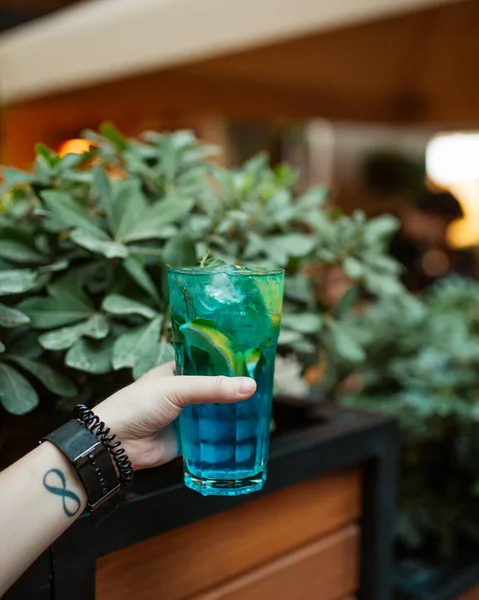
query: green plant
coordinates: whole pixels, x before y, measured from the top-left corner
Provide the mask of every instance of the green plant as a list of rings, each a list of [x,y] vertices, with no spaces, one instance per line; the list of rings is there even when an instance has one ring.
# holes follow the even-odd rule
[[[362,359],[363,352],[341,323],[360,289],[381,297],[401,293],[396,263],[385,255],[386,241],[397,225],[392,217],[382,217],[368,222],[361,212],[349,217],[328,206],[326,190],[312,190],[297,199],[292,196],[293,172],[283,164],[271,170],[266,156],[257,156],[238,169],[222,169],[209,159],[217,150],[200,144],[189,131],[170,134],[145,133],[138,139],[127,139],[108,123],[99,132],[84,133],[95,145],[87,154],[59,156],[41,144],[31,173],[5,168],[0,198],[0,291],[3,303],[0,309],[0,400],[6,410],[23,415],[38,404],[38,393],[46,388],[64,403],[80,395],[87,403],[124,381],[138,377],[154,366],[172,358],[169,327],[166,264],[193,265],[208,253],[227,262],[285,267],[287,271],[286,296],[280,346],[286,352],[313,354],[319,344],[350,363]],[[355,288],[331,308],[317,301],[305,267],[316,264],[340,266]],[[40,387],[30,378],[31,374],[39,379]]]
[[[399,539],[409,546],[417,547],[432,541],[442,554],[454,554],[465,537],[479,542],[479,522],[477,516],[477,506],[479,450],[479,283],[454,277],[437,284],[420,298],[403,296],[400,302],[382,301],[360,316],[349,317],[349,331],[364,348],[366,359],[354,372],[361,382],[362,392],[358,395],[344,395],[343,403],[396,416],[400,421],[402,448],[401,458]]]

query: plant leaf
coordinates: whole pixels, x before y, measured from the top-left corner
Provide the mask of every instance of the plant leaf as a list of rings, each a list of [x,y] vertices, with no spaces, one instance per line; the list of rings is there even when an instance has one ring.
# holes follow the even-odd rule
[[[196,250],[194,242],[186,233],[180,233],[169,240],[165,245],[163,251],[163,258],[166,264],[176,267],[180,267],[195,266],[197,262],[196,257]]]
[[[153,318],[158,314],[155,310],[148,306],[132,299],[128,297],[117,294],[110,294],[103,300],[102,309],[111,314],[119,316],[137,314],[149,319]]]
[[[58,170],[67,174],[71,174],[71,172],[74,168],[82,163],[85,158],[84,155],[88,152],[84,152],[80,154],[74,153],[69,153],[61,157],[58,166]]]
[[[68,268],[70,263],[66,260],[59,260],[50,264],[42,266],[38,270],[39,273],[43,273],[56,272],[64,270]]]
[[[144,354],[146,348],[151,348],[155,340],[159,340],[161,325],[161,318],[158,317],[149,323],[138,326],[128,331],[119,337],[114,344],[113,351],[113,368],[117,370],[128,367],[133,367],[138,359]]]
[[[365,269],[364,280],[365,287],[372,293],[380,297],[383,296],[394,296],[398,297],[404,293],[404,287],[401,281],[394,275],[388,275],[380,272],[376,269],[367,268],[369,269]]]
[[[39,341],[43,348],[53,351],[65,350],[71,347],[83,336],[98,339],[102,339],[106,337],[110,330],[109,324],[107,319],[104,315],[96,314],[86,321],[73,326],[65,327],[43,334],[39,337]]]
[[[107,317],[103,314],[97,313],[92,316],[84,325],[83,335],[95,339],[103,339],[109,334],[110,330],[110,324]]]
[[[89,265],[70,272],[57,279],[52,283],[48,285],[48,293],[54,298],[64,300],[68,303],[74,303],[78,308],[82,308],[86,310],[94,310],[90,300],[83,290],[84,281],[84,277],[88,277],[91,273],[91,265]]]
[[[117,150],[121,151],[125,151],[128,147],[127,140],[111,122],[103,122],[100,127],[100,133],[115,146]]]
[[[342,357],[347,361],[353,363],[357,363],[361,362],[365,359],[365,355],[364,351],[361,347],[349,334],[344,325],[332,320],[328,322],[329,329],[334,348],[338,355]]]
[[[39,398],[36,391],[25,377],[12,367],[4,363],[0,363],[0,402],[7,412],[20,416],[32,411],[39,405]]]
[[[38,342],[36,333],[29,329],[22,328],[18,329],[18,328],[9,330],[8,334],[11,334],[11,339],[5,340],[8,346],[9,355],[22,356],[35,359],[43,354],[43,350]]]
[[[370,245],[383,244],[387,242],[397,230],[399,226],[399,221],[394,215],[383,215],[370,220],[365,227],[364,239],[365,243]]]
[[[62,374],[54,370],[45,363],[19,356],[9,356],[9,359],[21,366],[25,370],[37,378],[47,389],[60,396],[71,397],[75,396],[77,392],[77,388],[74,383]]]
[[[30,173],[14,168],[7,168],[4,170],[2,170],[3,183],[0,187],[0,196],[4,194],[8,191],[17,186],[21,185],[26,186],[34,180],[34,176]]]
[[[133,255],[129,255],[123,262],[124,268],[136,283],[160,304],[160,300],[158,291],[153,281],[137,257]]]
[[[25,300],[17,307],[30,318],[31,326],[36,329],[50,329],[74,323],[88,318],[93,314],[94,309],[87,306],[82,302],[71,296],[70,297],[54,298],[33,297]]]
[[[193,200],[184,198],[167,198],[167,199],[156,202],[145,214],[143,219],[137,223],[135,227],[130,229],[123,237],[123,241],[127,242],[161,238],[163,237],[163,231],[172,224],[188,214],[193,205]]]
[[[174,350],[172,345],[163,338],[152,343],[150,348],[145,347],[144,351],[137,359],[133,368],[133,379],[138,379],[155,367],[171,361],[174,359]]]
[[[341,316],[347,313],[354,305],[358,300],[360,296],[360,287],[352,287],[346,291],[341,298],[334,308],[332,312],[336,317]]]
[[[290,330],[284,327],[282,327],[280,331],[278,342],[279,345],[286,345],[302,339],[302,336],[300,332]]]
[[[100,239],[95,233],[82,229],[76,229],[70,233],[70,239],[79,246],[94,253],[103,255],[107,258],[125,258],[128,254],[128,248],[124,245],[109,239],[104,239],[103,234]]]
[[[279,248],[290,256],[297,257],[301,257],[306,255],[313,250],[317,242],[313,236],[297,233],[289,233],[281,235],[268,237],[267,244],[273,245],[273,250],[270,255],[274,257],[274,249]]]
[[[327,188],[315,187],[310,189],[295,201],[294,205],[295,211],[311,214],[311,211],[317,212],[319,208],[323,206],[328,199],[330,191]]]
[[[93,374],[104,374],[112,371],[112,360],[113,340],[112,336],[100,341],[89,340],[82,338],[71,347],[67,353],[65,361],[68,366],[77,370]]]
[[[14,263],[31,263],[40,264],[45,262],[45,257],[29,246],[19,241],[11,239],[0,238],[0,257]]]
[[[40,142],[35,145],[35,150],[37,154],[37,159],[42,158],[45,164],[50,167],[54,167],[61,161],[61,157],[58,155],[51,149],[43,143]]]
[[[313,295],[311,279],[302,274],[298,274],[293,276],[289,275],[285,277],[285,297],[295,302],[298,302],[306,304],[311,301]]]
[[[322,319],[318,314],[302,312],[304,313],[284,313],[281,320],[283,325],[289,329],[303,333],[310,334],[318,332],[322,325]]]
[[[114,182],[112,186],[113,196],[113,210],[115,225],[114,233],[116,241],[124,241],[128,233],[136,228],[140,222],[144,219],[147,212],[148,206],[142,190],[141,180],[134,178],[128,178]]]
[[[118,225],[115,214],[112,189],[107,175],[102,167],[96,165],[93,169],[93,182],[97,189],[100,197],[100,204],[104,209],[112,232],[115,233]]]
[[[36,273],[34,271],[26,269],[19,269],[17,270],[0,270],[0,295],[19,294],[28,291],[34,287],[36,283],[37,277]]]
[[[363,266],[360,261],[355,258],[351,257],[346,257],[342,264],[342,267],[345,274],[352,279],[359,279],[363,274],[364,270]]]
[[[72,228],[77,227],[97,234],[98,237],[104,237],[108,238],[104,232],[92,223],[92,218],[87,209],[75,200],[67,193],[54,190],[43,190],[40,194],[47,208],[54,216],[58,220],[67,228]]]
[[[25,324],[30,322],[29,317],[20,311],[16,309],[0,304],[0,326],[8,328],[17,326]]]

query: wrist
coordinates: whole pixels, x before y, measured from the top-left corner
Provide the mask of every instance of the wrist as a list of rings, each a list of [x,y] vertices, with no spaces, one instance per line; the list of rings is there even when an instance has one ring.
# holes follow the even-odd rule
[[[102,420],[98,414],[84,405],[76,405],[74,409],[74,418],[83,425],[89,433],[94,435],[108,454],[112,461],[113,465],[117,469],[119,482],[122,486],[127,487],[133,483],[134,474],[134,470],[123,445],[116,432],[112,431],[111,427]]]
[[[87,503],[87,492],[76,471],[73,465],[63,453],[53,444],[47,441],[35,451],[42,458],[41,463],[40,475],[43,486],[47,492],[62,498],[63,511],[65,515],[70,518],[78,516],[85,510]]]
[[[93,412],[105,426],[109,428],[110,434],[114,434],[124,450],[127,457],[134,460],[135,452],[135,441],[126,430],[125,425],[127,423],[128,419],[124,417],[122,412],[115,408],[113,404],[108,400],[105,400],[92,409]],[[115,465],[118,474],[118,468],[116,464]],[[132,460],[133,465],[136,463]]]
[[[87,507],[92,514],[92,524],[96,524],[115,509],[117,505],[116,493],[120,490],[120,481],[114,467],[114,462],[106,444],[110,441],[97,436],[89,421],[85,422],[82,418],[72,419],[50,434],[43,440],[51,443],[62,453],[75,471],[78,478],[83,484],[87,497]]]

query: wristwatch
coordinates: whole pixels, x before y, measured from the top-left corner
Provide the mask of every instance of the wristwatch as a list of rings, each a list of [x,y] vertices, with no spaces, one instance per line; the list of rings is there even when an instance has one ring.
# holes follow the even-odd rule
[[[53,444],[67,457],[74,467],[78,476],[85,488],[88,499],[87,507],[91,514],[91,520],[93,527],[114,511],[118,503],[117,493],[120,488],[120,484],[113,460],[106,445],[83,423],[76,419],[72,419],[42,439],[41,443],[47,441]]]

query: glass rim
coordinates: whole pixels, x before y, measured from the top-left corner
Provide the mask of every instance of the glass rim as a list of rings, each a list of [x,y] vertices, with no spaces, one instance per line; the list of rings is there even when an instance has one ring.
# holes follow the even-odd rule
[[[204,268],[199,266],[191,267],[174,267],[167,265],[168,273],[186,275],[200,275],[204,276],[222,273],[233,276],[273,276],[283,274],[286,272],[283,268],[275,267],[239,267],[236,272],[223,271],[219,269]]]

